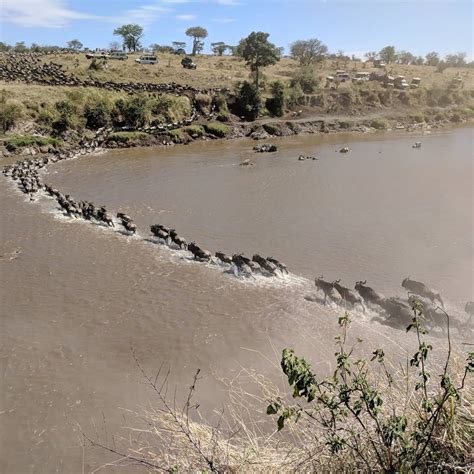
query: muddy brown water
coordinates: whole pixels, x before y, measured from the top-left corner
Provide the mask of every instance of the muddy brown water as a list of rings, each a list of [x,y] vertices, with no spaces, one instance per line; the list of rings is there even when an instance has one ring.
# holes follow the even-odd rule
[[[128,149],[76,159],[49,167],[43,180],[79,199],[87,199],[130,214],[138,224],[138,236],[128,238],[115,230],[64,218],[47,197],[30,204],[5,178],[0,179],[1,237],[1,397],[0,460],[3,472],[89,472],[106,456],[80,448],[80,426],[86,433],[108,436],[125,423],[120,408],[134,409],[154,399],[142,380],[131,353],[133,348],[144,367],[152,373],[163,362],[172,368],[171,383],[185,391],[196,368],[203,370],[198,397],[205,412],[226,403],[226,390],[219,378],[236,376],[241,367],[253,368],[279,381],[278,359],[282,347],[295,346],[320,370],[329,370],[339,308],[306,301],[303,297],[314,293],[313,277],[322,273],[327,280],[339,278],[349,287],[362,278],[387,295],[404,294],[399,284],[406,275],[423,281],[442,292],[451,313],[463,318],[462,305],[474,298],[473,269],[473,130],[464,128],[430,135],[304,136],[271,140],[280,146],[276,154],[253,154],[254,142],[246,140],[207,142],[169,148]],[[175,227],[181,235],[213,251],[257,253],[282,259],[291,271],[290,277],[241,281],[217,267],[191,262],[184,253],[170,251],[147,240],[153,222]],[[374,314],[353,313],[354,332],[363,334],[367,347],[378,345],[403,357],[413,341],[409,335],[369,320]],[[318,156],[318,161],[296,161],[299,154]],[[343,144],[352,148],[348,155],[335,152]],[[242,167],[238,164],[249,157],[255,166]],[[422,149],[411,149],[414,141],[423,141]]]

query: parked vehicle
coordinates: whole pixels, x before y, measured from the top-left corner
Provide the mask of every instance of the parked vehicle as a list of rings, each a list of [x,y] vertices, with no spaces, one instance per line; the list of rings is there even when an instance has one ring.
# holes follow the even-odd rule
[[[374,81],[385,82],[386,76],[386,74],[384,73],[376,72],[372,72],[369,77],[370,82],[371,81]]]
[[[178,55],[185,55],[186,53],[184,49],[183,48],[180,48],[176,49],[173,53],[173,54]]]
[[[410,88],[414,89],[419,88],[419,87],[421,84],[421,79],[416,77],[414,78],[413,78],[410,84]]]
[[[192,60],[190,57],[186,57],[182,59],[181,63],[184,68],[189,69],[196,69],[197,66],[196,65]]]
[[[159,61],[158,60],[157,56],[153,55],[141,55],[140,58],[135,59],[135,62],[139,64],[155,64]]]
[[[373,61],[373,66],[376,68],[383,68],[387,65],[383,62],[384,61],[380,59],[376,59],[374,60]]]
[[[95,52],[93,53],[89,52],[85,54],[85,55],[87,59],[107,59],[109,58],[109,54],[105,52]]]
[[[352,80],[354,81],[352,82],[362,82],[369,81],[370,77],[370,73],[368,72],[360,72],[356,73]]]
[[[337,72],[336,70],[336,75],[337,79],[341,82],[345,82],[350,80],[351,79],[349,74],[346,71],[342,70],[338,70]]]
[[[108,59],[121,60],[127,60],[128,58],[128,56],[126,52],[120,51],[113,51],[108,55]]]
[[[406,80],[405,81],[405,76],[400,75],[396,77],[394,81],[394,87],[398,89],[402,89],[402,90],[410,88],[410,86]]]

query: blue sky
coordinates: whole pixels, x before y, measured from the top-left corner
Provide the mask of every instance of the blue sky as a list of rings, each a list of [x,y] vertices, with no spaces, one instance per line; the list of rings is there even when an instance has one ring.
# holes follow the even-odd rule
[[[363,55],[367,51],[378,50],[391,43],[398,49],[405,49],[421,56],[432,50],[445,54],[463,51],[473,57],[473,3],[469,0],[243,0],[0,0],[1,18],[0,39],[10,44],[20,41],[63,45],[70,39],[79,38],[88,48],[105,47],[118,38],[113,36],[113,29],[125,23],[139,23],[146,29],[142,42],[146,46],[152,43],[169,44],[173,41],[187,41],[184,32],[189,26],[202,25],[210,32],[206,42],[206,52],[210,42],[223,41],[233,45],[252,31],[265,31],[270,33],[270,40],[278,46],[288,47],[293,40],[317,37],[326,43],[331,51],[342,50],[349,54]]]

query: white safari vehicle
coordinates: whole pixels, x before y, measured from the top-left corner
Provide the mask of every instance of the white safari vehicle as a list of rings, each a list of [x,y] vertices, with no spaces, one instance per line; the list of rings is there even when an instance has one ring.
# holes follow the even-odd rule
[[[153,55],[143,55],[139,58],[135,59],[135,62],[139,64],[155,64],[159,61],[158,60],[157,56]]]

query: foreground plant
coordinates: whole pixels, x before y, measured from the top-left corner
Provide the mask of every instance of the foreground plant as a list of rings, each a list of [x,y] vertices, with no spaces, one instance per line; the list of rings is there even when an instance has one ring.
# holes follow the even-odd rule
[[[427,362],[433,347],[423,339],[427,332],[423,325],[422,306],[420,302],[413,304],[413,321],[406,329],[416,333],[418,347],[409,362],[406,375],[407,382],[411,369],[416,371],[416,382],[411,392],[407,385],[408,404],[397,405],[388,398],[395,382],[385,363],[385,355],[383,349],[376,349],[370,362],[363,359],[355,359],[354,351],[360,339],[348,349],[347,338],[350,319],[346,312],[339,320],[342,334],[336,338],[336,369],[331,377],[320,379],[313,373],[310,364],[303,358],[297,357],[292,349],[283,349],[281,366],[293,391],[293,397],[303,399],[305,403],[290,405],[284,403],[281,398],[274,399],[267,407],[267,415],[278,415],[277,423],[278,431],[282,430],[289,419],[296,422],[304,419],[314,427],[308,432],[313,436],[322,436],[327,449],[332,457],[351,459],[351,467],[370,471],[399,472],[466,469],[472,462],[472,441],[474,434],[472,414],[463,414],[465,430],[455,430],[455,424],[459,419],[463,393],[468,374],[474,372],[474,353],[469,353],[458,386],[454,383],[450,375],[451,343],[449,328],[449,317],[446,313],[448,336],[448,351],[441,375],[436,381],[427,370]],[[380,368],[376,374],[374,364]]]

